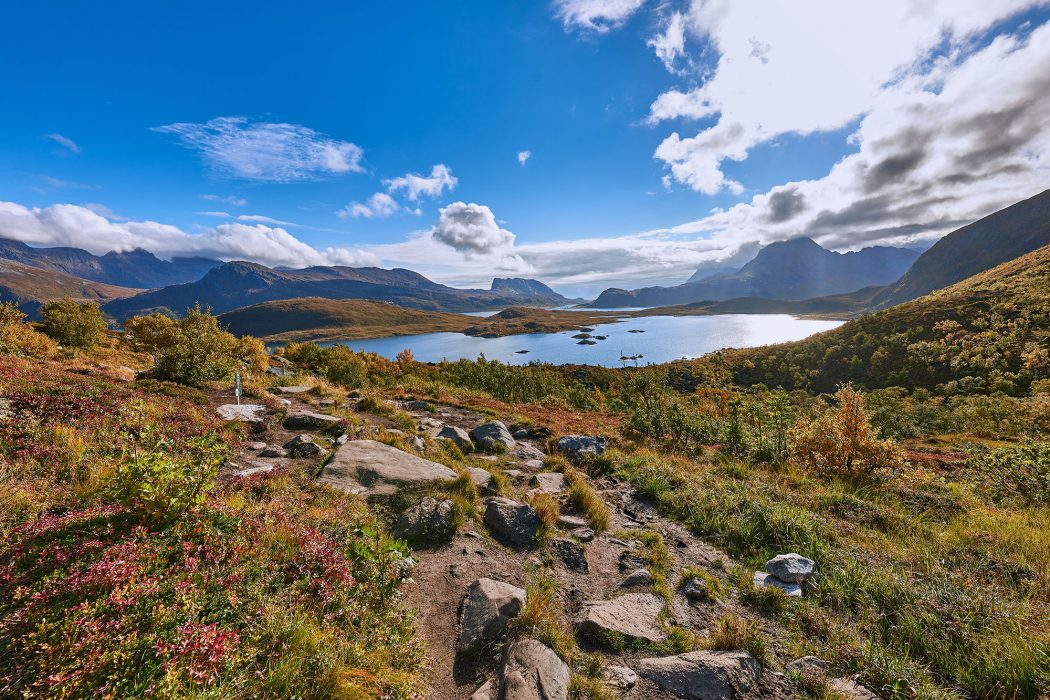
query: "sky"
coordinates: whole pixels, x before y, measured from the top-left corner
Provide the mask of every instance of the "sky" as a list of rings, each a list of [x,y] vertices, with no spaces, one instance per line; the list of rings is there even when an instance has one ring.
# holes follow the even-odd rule
[[[453,286],[487,286],[494,276],[536,277],[569,296],[594,296],[605,288],[681,283],[699,266],[744,261],[761,244],[805,235],[843,252],[871,245],[925,245],[965,223],[1050,187],[1050,0],[885,0],[874,4],[835,0],[571,0],[368,3],[347,2],[103,3],[70,0],[60,3],[15,3],[5,9],[0,36],[0,235],[39,246],[72,245],[98,253],[142,247],[164,258],[193,255],[292,267],[325,264],[406,267]]]

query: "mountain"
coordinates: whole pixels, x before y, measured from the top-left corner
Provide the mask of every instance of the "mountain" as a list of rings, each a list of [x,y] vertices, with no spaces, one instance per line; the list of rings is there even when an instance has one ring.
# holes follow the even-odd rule
[[[13,301],[32,318],[35,318],[42,302],[65,298],[86,301],[104,302],[112,299],[131,296],[139,292],[139,290],[104,284],[75,277],[59,272],[39,268],[8,260],[0,259],[0,302]]]
[[[215,314],[262,302],[307,297],[334,299],[362,299],[393,302],[405,307],[437,311],[465,312],[519,305],[547,306],[557,304],[556,299],[547,295],[527,294],[508,289],[501,291],[453,288],[436,283],[415,272],[404,269],[333,267],[318,266],[297,270],[276,270],[254,263],[238,261],[223,264],[211,270],[199,281],[167,287],[106,304],[105,311],[119,320],[156,311],[171,314],[180,314],[197,303],[210,307]]]
[[[562,302],[567,302],[567,299],[553,290],[545,284],[535,279],[519,278],[495,278],[492,282],[490,290],[494,292],[512,292],[525,295],[546,296],[562,300]]]
[[[101,283],[141,289],[150,289],[199,280],[210,270],[222,264],[220,261],[203,258],[174,258],[170,261],[161,260],[151,253],[141,249],[121,253],[110,252],[98,257],[83,249],[68,247],[36,248],[14,240],[0,238],[0,258]]]
[[[1001,392],[1012,395],[1026,394],[1035,382],[1050,379],[1050,360],[1046,359],[1050,333],[1046,320],[1050,315],[1050,245],[1039,249],[933,293],[854,320],[834,329],[797,342],[720,353],[715,362],[731,368],[735,383],[831,392],[847,381],[868,389],[896,386],[928,389],[947,394]]]
[[[916,298],[934,290],[942,288],[1046,245],[1050,244],[1050,189],[1010,206],[946,235],[920,256],[902,278],[882,292],[874,301],[877,308],[884,308]]]
[[[699,282],[717,275],[731,274],[739,271],[741,267],[753,260],[762,247],[758,242],[743,244],[738,251],[726,259],[701,263],[685,283]]]
[[[839,253],[825,249],[810,238],[799,238],[767,245],[749,262],[735,273],[715,275],[702,280],[671,287],[652,287],[629,291],[620,289],[606,289],[592,305],[596,308],[640,307],[686,304],[702,301],[716,301],[744,297],[753,297],[778,300],[798,300],[849,293],[865,287],[887,285],[897,280],[920,255],[914,250],[881,246],[866,248],[855,252]]]

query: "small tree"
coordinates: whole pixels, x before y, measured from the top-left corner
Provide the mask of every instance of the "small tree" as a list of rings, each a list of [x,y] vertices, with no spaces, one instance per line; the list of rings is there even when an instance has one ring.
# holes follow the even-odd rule
[[[42,324],[44,332],[63,346],[82,349],[89,349],[96,346],[102,342],[107,325],[97,304],[92,302],[81,304],[67,298],[60,301],[46,302],[41,309]]]
[[[200,386],[212,381],[229,380],[240,367],[256,372],[264,371],[268,363],[265,348],[261,342],[251,337],[237,338],[220,327],[216,318],[211,313],[196,306],[178,321],[163,321],[159,315],[130,320],[126,326],[133,337],[127,342],[141,344],[142,349],[151,349],[157,359],[156,374],[158,378],[193,386]]]
[[[56,343],[46,335],[37,332],[25,322],[25,315],[13,301],[0,304],[0,355],[8,355],[23,356],[41,359],[51,357],[57,353],[58,349]]]
[[[178,324],[175,320],[159,313],[154,313],[149,315],[131,318],[125,322],[123,340],[125,345],[136,351],[145,352],[156,354],[163,349],[171,346],[177,336]]]
[[[865,411],[865,401],[863,395],[847,385],[840,388],[835,395],[837,407],[825,409],[814,418],[801,418],[790,431],[789,440],[792,459],[798,464],[821,471],[840,471],[852,473],[869,473],[879,468],[899,465],[904,457],[895,441],[881,438],[878,429],[872,426]]]

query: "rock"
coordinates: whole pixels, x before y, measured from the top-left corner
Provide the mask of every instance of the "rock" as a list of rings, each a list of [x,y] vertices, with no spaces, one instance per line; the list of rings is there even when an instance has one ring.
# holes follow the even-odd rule
[[[437,435],[438,438],[449,440],[458,448],[464,452],[469,452],[474,449],[474,445],[466,431],[461,428],[454,426],[444,426]]]
[[[620,665],[610,665],[602,668],[602,674],[604,682],[611,687],[620,690],[628,690],[634,687],[637,683],[639,679],[638,675],[629,667]]]
[[[508,451],[515,446],[516,442],[510,433],[505,424],[500,421],[491,421],[475,427],[470,433],[470,437],[476,445],[486,450],[492,450],[496,444],[502,444],[506,451]]]
[[[503,472],[509,477],[513,479],[518,479],[524,476],[524,472],[516,469],[508,469]]]
[[[317,402],[318,406],[325,407],[334,407],[336,403],[334,399],[325,398],[327,399],[321,399]]]
[[[260,456],[267,458],[284,458],[288,456],[288,452],[282,447],[275,445],[268,445],[260,452]]]
[[[582,633],[600,642],[605,634],[611,633],[621,635],[631,640],[654,643],[663,641],[666,636],[658,619],[664,604],[663,598],[651,593],[630,593],[610,600],[585,602],[582,616],[578,619],[577,624]]]
[[[472,481],[476,487],[484,489],[489,488],[492,483],[492,474],[486,470],[479,467],[472,467],[467,469]]]
[[[571,530],[588,526],[588,521],[584,518],[577,516],[563,514],[558,516],[557,525],[559,528]]]
[[[555,652],[540,642],[532,639],[522,639],[509,645],[504,655],[500,696],[504,700],[567,700],[569,696],[570,668],[558,657]]]
[[[518,429],[512,433],[512,437],[516,440],[528,439],[529,435],[529,431],[525,429]]]
[[[753,576],[753,585],[757,588],[775,587],[782,589],[789,597],[800,597],[803,595],[801,586],[798,584],[785,582],[770,574],[764,572],[756,571]]]
[[[524,466],[533,471],[538,471],[544,468],[545,465],[543,459],[528,459],[523,462],[523,466]]]
[[[274,387],[270,390],[272,393],[288,395],[304,394],[310,391],[312,387],[301,385],[294,385],[292,386]]]
[[[425,449],[425,443],[422,437],[415,435],[411,440],[413,448],[414,449],[422,453]]]
[[[557,443],[557,447],[560,452],[571,458],[577,458],[587,455],[599,455],[605,452],[606,446],[606,441],[603,437],[583,435],[569,435],[559,438]]]
[[[545,455],[541,450],[527,443],[519,443],[511,450],[511,454],[523,460],[538,460],[542,462]]]
[[[825,674],[831,667],[831,663],[815,656],[804,656],[790,662],[785,665],[785,670],[800,673],[814,673]]]
[[[394,428],[385,428],[384,431],[389,435],[400,436],[404,436],[407,434],[402,430]]]
[[[485,523],[494,534],[501,539],[517,547],[526,547],[532,543],[542,524],[537,512],[529,505],[520,503],[504,498],[493,498],[488,503],[484,517]]]
[[[323,453],[323,449],[313,441],[310,435],[301,434],[293,438],[284,444],[284,448],[287,452],[289,456],[296,458],[305,458],[316,457]]]
[[[225,404],[217,407],[216,411],[219,416],[225,420],[249,423],[260,423],[265,419],[266,407],[260,404]]]
[[[690,700],[730,700],[748,692],[759,683],[761,672],[760,663],[745,651],[725,651],[719,652],[697,651],[675,656],[642,659],[636,666],[638,674],[679,698]]]
[[[564,474],[556,472],[537,473],[532,477],[531,482],[534,486],[537,486],[539,491],[547,493],[558,493],[562,491],[566,488],[567,484]]]
[[[645,568],[649,566],[649,561],[633,551],[629,550],[621,553],[619,557],[619,567],[621,571],[633,571],[641,568]]]
[[[254,441],[247,443],[246,448],[251,451],[258,452],[266,448],[267,444],[261,441]]]
[[[829,681],[829,689],[843,697],[853,700],[880,700],[879,696],[866,687],[854,680],[849,678],[836,678]]]
[[[564,538],[559,538],[551,542],[551,547],[555,554],[565,567],[571,570],[581,572],[587,572],[589,568],[583,547],[576,540]]]
[[[331,428],[341,423],[341,419],[334,416],[301,409],[289,413],[284,420],[284,427],[290,430],[323,430]]]
[[[682,586],[681,593],[691,602],[695,603],[713,599],[713,595],[709,588],[703,579],[699,578],[691,578]]]
[[[487,578],[482,578],[475,581],[469,586],[461,607],[459,636],[456,649],[461,652],[473,649],[484,643],[499,641],[511,619],[519,613],[526,601],[526,591],[511,584]]]
[[[488,680],[473,693],[470,700],[495,700],[495,695],[497,688],[495,684],[492,680]]]
[[[457,477],[456,473],[445,465],[427,460],[373,440],[354,440],[339,446],[320,473],[319,481],[349,492],[373,495],[392,495],[405,486],[420,486]]]
[[[801,584],[810,580],[816,574],[816,567],[815,562],[796,553],[779,554],[766,562],[765,568],[768,573],[785,582]]]
[[[272,464],[253,464],[253,465],[239,470],[235,472],[235,476],[240,477],[250,476],[254,474],[272,472],[274,467]]]
[[[632,572],[621,582],[621,587],[650,586],[655,583],[655,579],[651,572],[647,569],[642,568]]]
[[[349,441],[349,435],[345,433],[335,439],[335,445],[342,445]]]
[[[420,541],[449,536],[453,528],[455,508],[453,501],[449,500],[440,500],[430,497],[426,497],[402,514],[392,531],[395,537],[412,541]]]
[[[590,542],[595,538],[596,534],[591,528],[581,528],[571,531],[570,535],[583,542]]]
[[[411,400],[404,403],[404,407],[406,410],[415,411],[426,411],[428,412],[434,407],[426,401],[420,400]]]

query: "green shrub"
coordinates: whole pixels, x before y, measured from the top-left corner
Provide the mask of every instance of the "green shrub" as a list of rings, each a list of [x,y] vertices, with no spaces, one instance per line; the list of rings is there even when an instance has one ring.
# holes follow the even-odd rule
[[[993,497],[1000,500],[1015,499],[1031,504],[1050,504],[1050,442],[1027,441],[1020,444],[1000,448],[979,450],[969,459],[969,465],[980,475]]]
[[[25,314],[12,302],[0,303],[0,355],[12,355],[42,359],[51,357],[57,353],[58,349],[56,343],[46,335],[37,332],[24,322]]]
[[[155,377],[159,379],[192,386],[201,386],[213,381],[229,380],[237,370],[242,368],[256,372],[263,372],[268,364],[266,352],[260,341],[251,337],[237,338],[220,327],[217,318],[198,306],[188,311],[186,316],[168,327],[154,315],[150,320],[150,339],[156,359]],[[137,324],[133,318],[131,322],[133,331],[141,332],[145,322]]]
[[[107,326],[97,303],[80,304],[69,299],[47,302],[41,308],[42,327],[45,333],[63,346],[80,349],[89,349],[101,344]]]

